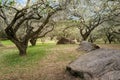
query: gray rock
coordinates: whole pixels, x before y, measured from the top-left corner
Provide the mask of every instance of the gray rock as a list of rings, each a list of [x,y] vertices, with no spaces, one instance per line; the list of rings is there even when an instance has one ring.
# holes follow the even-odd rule
[[[62,37],[57,43],[58,44],[74,44],[76,43],[72,40]]]
[[[92,51],[86,54],[81,56],[76,60],[68,65],[67,67],[67,71],[69,71],[72,75],[80,77],[83,80],[120,80],[120,50],[116,50],[104,49],[99,49]]]
[[[116,71],[111,71],[107,73],[100,78],[100,80],[120,80],[120,71],[114,70]]]
[[[95,44],[91,43],[92,42],[83,41],[80,43],[80,47],[76,50],[79,50],[90,51],[95,50],[101,48]]]

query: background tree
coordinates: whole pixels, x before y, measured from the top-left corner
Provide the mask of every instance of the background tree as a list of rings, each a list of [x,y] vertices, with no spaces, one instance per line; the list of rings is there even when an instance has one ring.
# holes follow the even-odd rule
[[[62,0],[62,2],[57,0],[52,0],[48,2],[50,3],[49,4],[53,7],[55,8],[58,7],[58,3],[60,7],[61,5],[63,9],[64,8],[65,9],[60,12],[56,12],[56,14],[55,14],[51,17],[47,26],[51,26],[51,28],[49,27],[44,27],[43,30],[40,31],[39,34],[36,35],[30,39],[30,44],[31,42],[32,46],[35,46],[36,44],[36,42],[38,38],[42,38],[43,37],[54,29],[54,24],[62,19],[63,21],[64,17],[66,17],[65,11],[67,4],[68,6],[69,0]],[[39,0],[38,1],[39,3]],[[62,14],[62,15],[61,16],[61,14]],[[64,15],[63,16],[63,14],[64,14]],[[48,30],[48,28],[49,28],[49,29]]]
[[[74,23],[72,21],[66,20],[63,20],[59,21],[54,25],[55,27],[53,31],[49,34],[47,36],[52,38],[50,39],[55,39],[60,40],[62,38],[66,38],[72,40],[79,39],[80,38],[78,29],[75,27],[74,28]],[[73,26],[72,27],[72,25],[73,25]]]
[[[101,0],[95,1],[90,0],[88,1],[89,0],[81,1],[83,0],[79,0],[77,1],[71,2],[72,7],[71,5],[68,10],[69,10],[70,15],[72,18],[77,20],[77,25],[80,31],[80,34],[82,38],[82,40],[87,40],[92,31],[100,25],[107,21],[113,20],[116,15],[117,17],[120,13],[119,10],[120,12],[120,2],[117,0],[113,1],[109,0],[103,0],[105,1]]]
[[[112,42],[117,43],[115,42],[120,42],[120,38],[119,34],[120,26],[116,26],[116,23],[112,21],[110,21],[105,23],[101,26],[102,27],[97,30],[97,31],[99,34],[100,37],[101,35],[100,39],[104,39],[103,40],[106,44],[107,42],[111,44]]]
[[[49,32],[53,31],[54,27],[54,22],[52,22],[50,21],[46,26],[45,25],[43,29],[42,27],[42,30],[37,34],[30,39],[30,44],[31,42],[32,46],[35,46],[38,38],[41,38],[46,36]]]

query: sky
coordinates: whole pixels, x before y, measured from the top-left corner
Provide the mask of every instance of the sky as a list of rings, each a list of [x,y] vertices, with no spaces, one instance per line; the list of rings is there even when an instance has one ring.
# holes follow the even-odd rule
[[[16,0],[21,4],[25,4],[27,1],[28,0]]]

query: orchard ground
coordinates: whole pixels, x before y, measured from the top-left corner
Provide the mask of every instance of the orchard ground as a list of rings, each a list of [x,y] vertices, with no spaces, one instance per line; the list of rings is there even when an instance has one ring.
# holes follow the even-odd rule
[[[21,57],[18,55],[18,51],[17,49],[12,42],[8,41],[2,41],[3,47],[0,47],[0,80],[78,80],[80,79],[70,76],[66,71],[66,67],[69,63],[77,58],[81,55],[85,54],[85,52],[81,51],[76,51],[76,47],[77,49],[79,45],[78,44],[64,45],[55,45],[57,44],[53,41],[48,41],[44,43],[41,43],[39,40],[36,46],[32,47],[29,44],[29,47],[27,51],[27,56]],[[120,49],[120,44],[98,44],[100,47],[105,48],[116,49]]]

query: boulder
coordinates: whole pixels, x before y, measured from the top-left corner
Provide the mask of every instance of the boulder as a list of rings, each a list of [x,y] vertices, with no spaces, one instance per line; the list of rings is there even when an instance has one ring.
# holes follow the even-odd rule
[[[102,49],[99,49],[89,52],[88,53],[81,56],[76,60],[72,62],[68,65],[66,69],[68,69],[66,70],[74,76],[79,77],[80,77],[81,80],[120,80],[120,50],[103,49]]]
[[[83,40],[80,44],[79,48],[77,50],[91,51],[94,50],[101,48],[99,46],[90,42],[84,41]]]
[[[64,38],[62,38],[56,43],[59,44],[75,44],[75,42],[69,39],[62,37]]]

